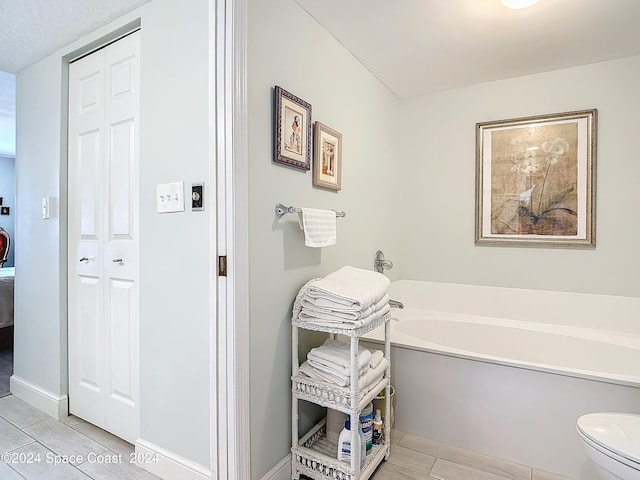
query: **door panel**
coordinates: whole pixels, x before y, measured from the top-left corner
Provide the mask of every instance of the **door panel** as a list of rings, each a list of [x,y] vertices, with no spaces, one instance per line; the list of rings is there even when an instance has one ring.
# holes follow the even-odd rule
[[[101,134],[100,129],[79,133],[77,150],[78,162],[77,168],[79,169],[77,187],[79,196],[80,212],[80,236],[82,240],[99,240],[99,233],[101,229],[101,211],[96,210],[100,204],[102,195],[101,182]]]
[[[70,381],[69,394],[70,412],[131,442],[137,440],[139,429],[139,404],[138,278],[138,177],[139,31],[69,65],[69,373]]]

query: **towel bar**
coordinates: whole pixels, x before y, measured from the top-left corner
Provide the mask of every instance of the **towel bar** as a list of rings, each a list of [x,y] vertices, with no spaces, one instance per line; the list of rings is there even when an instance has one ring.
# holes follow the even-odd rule
[[[291,206],[287,207],[280,203],[278,203],[275,208],[275,213],[278,218],[280,218],[286,214],[293,213],[298,213],[302,210],[300,208]],[[345,217],[347,212],[342,212],[336,211],[336,217]]]

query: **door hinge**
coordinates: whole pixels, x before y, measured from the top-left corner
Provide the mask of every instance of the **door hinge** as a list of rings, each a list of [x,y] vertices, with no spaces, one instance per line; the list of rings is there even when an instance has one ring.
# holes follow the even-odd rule
[[[225,255],[223,256],[218,256],[218,276],[225,277],[227,276],[227,256]]]

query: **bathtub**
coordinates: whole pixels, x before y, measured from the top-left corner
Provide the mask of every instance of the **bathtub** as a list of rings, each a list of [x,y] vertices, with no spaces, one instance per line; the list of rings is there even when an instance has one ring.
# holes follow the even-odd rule
[[[391,284],[390,297],[404,303],[405,310],[393,309],[391,322],[392,362],[392,383],[395,388],[395,429],[582,480],[595,480],[595,471],[587,458],[575,429],[576,419],[584,413],[599,411],[620,411],[640,413],[640,298],[541,291],[403,280]],[[382,328],[363,337],[364,343],[376,348],[382,340]]]

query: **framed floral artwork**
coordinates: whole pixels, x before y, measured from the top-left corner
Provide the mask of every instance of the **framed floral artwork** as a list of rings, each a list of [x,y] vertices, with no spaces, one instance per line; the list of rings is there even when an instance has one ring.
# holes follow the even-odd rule
[[[314,132],[314,154],[313,185],[316,186],[338,191],[341,189],[342,152],[342,134],[326,126],[319,122],[316,122]]]
[[[311,105],[303,100],[280,87],[275,86],[275,122],[274,161],[280,163],[304,170],[310,170],[311,158],[311,133],[312,129],[311,122]]]
[[[566,247],[595,247],[595,180],[597,109],[478,123],[476,127],[476,244]]]

